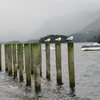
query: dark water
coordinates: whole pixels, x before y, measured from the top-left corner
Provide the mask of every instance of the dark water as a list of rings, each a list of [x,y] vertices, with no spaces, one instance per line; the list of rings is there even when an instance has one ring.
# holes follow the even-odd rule
[[[62,63],[63,83],[65,83],[61,86],[57,86],[56,83],[55,57],[55,50],[51,50],[51,80],[49,83],[45,78],[45,51],[42,52],[43,57],[42,67],[43,65],[43,77],[41,81],[42,84],[41,85],[42,90],[39,94],[35,93],[34,88],[34,82],[32,79],[32,86],[30,87],[26,87],[25,84],[25,79],[24,82],[20,83],[18,79],[14,80],[13,81],[12,77],[7,76],[7,75],[4,70],[5,65],[4,62],[4,53],[3,53],[2,54],[2,58],[3,70],[4,71],[0,72],[0,100],[100,100],[100,51],[81,51],[80,48],[83,44],[81,43],[76,43],[75,46],[75,64],[76,86],[75,93],[71,92],[70,87],[69,89],[68,71],[67,52],[67,48],[66,44],[62,44]],[[2,47],[2,53],[3,51],[3,49]],[[52,46],[54,46],[53,44]],[[44,48],[44,45],[43,46]],[[32,77],[33,79],[33,76]]]

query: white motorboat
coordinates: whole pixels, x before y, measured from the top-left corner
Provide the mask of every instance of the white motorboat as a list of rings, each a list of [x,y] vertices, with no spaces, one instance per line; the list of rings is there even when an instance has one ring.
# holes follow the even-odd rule
[[[86,51],[99,51],[100,49],[100,44],[98,43],[93,43],[95,44],[91,44],[83,45],[81,48],[81,50]]]

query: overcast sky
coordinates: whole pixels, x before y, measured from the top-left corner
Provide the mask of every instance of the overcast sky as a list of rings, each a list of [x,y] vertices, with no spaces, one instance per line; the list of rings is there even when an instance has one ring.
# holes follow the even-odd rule
[[[94,10],[92,11],[99,10],[100,8],[100,0],[0,0],[0,40],[7,40],[14,39],[12,40],[23,39],[29,39],[31,35],[32,34],[41,27],[44,23],[50,19],[51,19],[57,16],[64,16],[65,14],[69,14],[73,13],[80,12],[88,10]]]

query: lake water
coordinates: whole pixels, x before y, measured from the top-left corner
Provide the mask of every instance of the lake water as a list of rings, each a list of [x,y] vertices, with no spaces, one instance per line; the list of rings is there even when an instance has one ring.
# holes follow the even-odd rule
[[[75,43],[75,68],[76,84],[75,93],[72,93],[69,87],[68,70],[67,51],[67,46],[66,44],[62,44],[62,70],[63,84],[62,86],[58,86],[56,83],[56,76],[55,57],[55,50],[51,50],[51,80],[49,83],[45,78],[45,68],[46,70],[45,63],[45,52],[46,51],[42,50],[42,68],[43,66],[42,72],[43,70],[43,76],[41,80],[41,86],[42,90],[39,94],[35,93],[34,88],[34,80],[32,80],[32,86],[30,87],[26,87],[25,84],[25,79],[24,82],[20,83],[18,79],[14,80],[13,79],[13,78],[8,76],[6,72],[4,70],[5,65],[4,60],[4,52],[2,47],[2,60],[3,70],[4,71],[0,72],[0,100],[100,100],[100,51],[81,51],[81,46],[86,43]],[[54,44],[52,44],[52,47],[54,47]],[[44,48],[44,45],[42,45],[42,48]],[[32,77],[33,79],[33,76]]]

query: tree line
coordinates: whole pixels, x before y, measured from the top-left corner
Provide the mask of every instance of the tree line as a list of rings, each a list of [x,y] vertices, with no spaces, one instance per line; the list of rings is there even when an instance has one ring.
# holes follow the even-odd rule
[[[66,40],[68,37],[65,35],[46,35],[48,36],[41,37],[39,41],[41,43],[46,43],[45,40],[49,38],[50,38],[50,43],[54,43],[58,41],[54,40],[60,37],[61,37],[61,41],[60,42],[64,43],[68,42]]]

